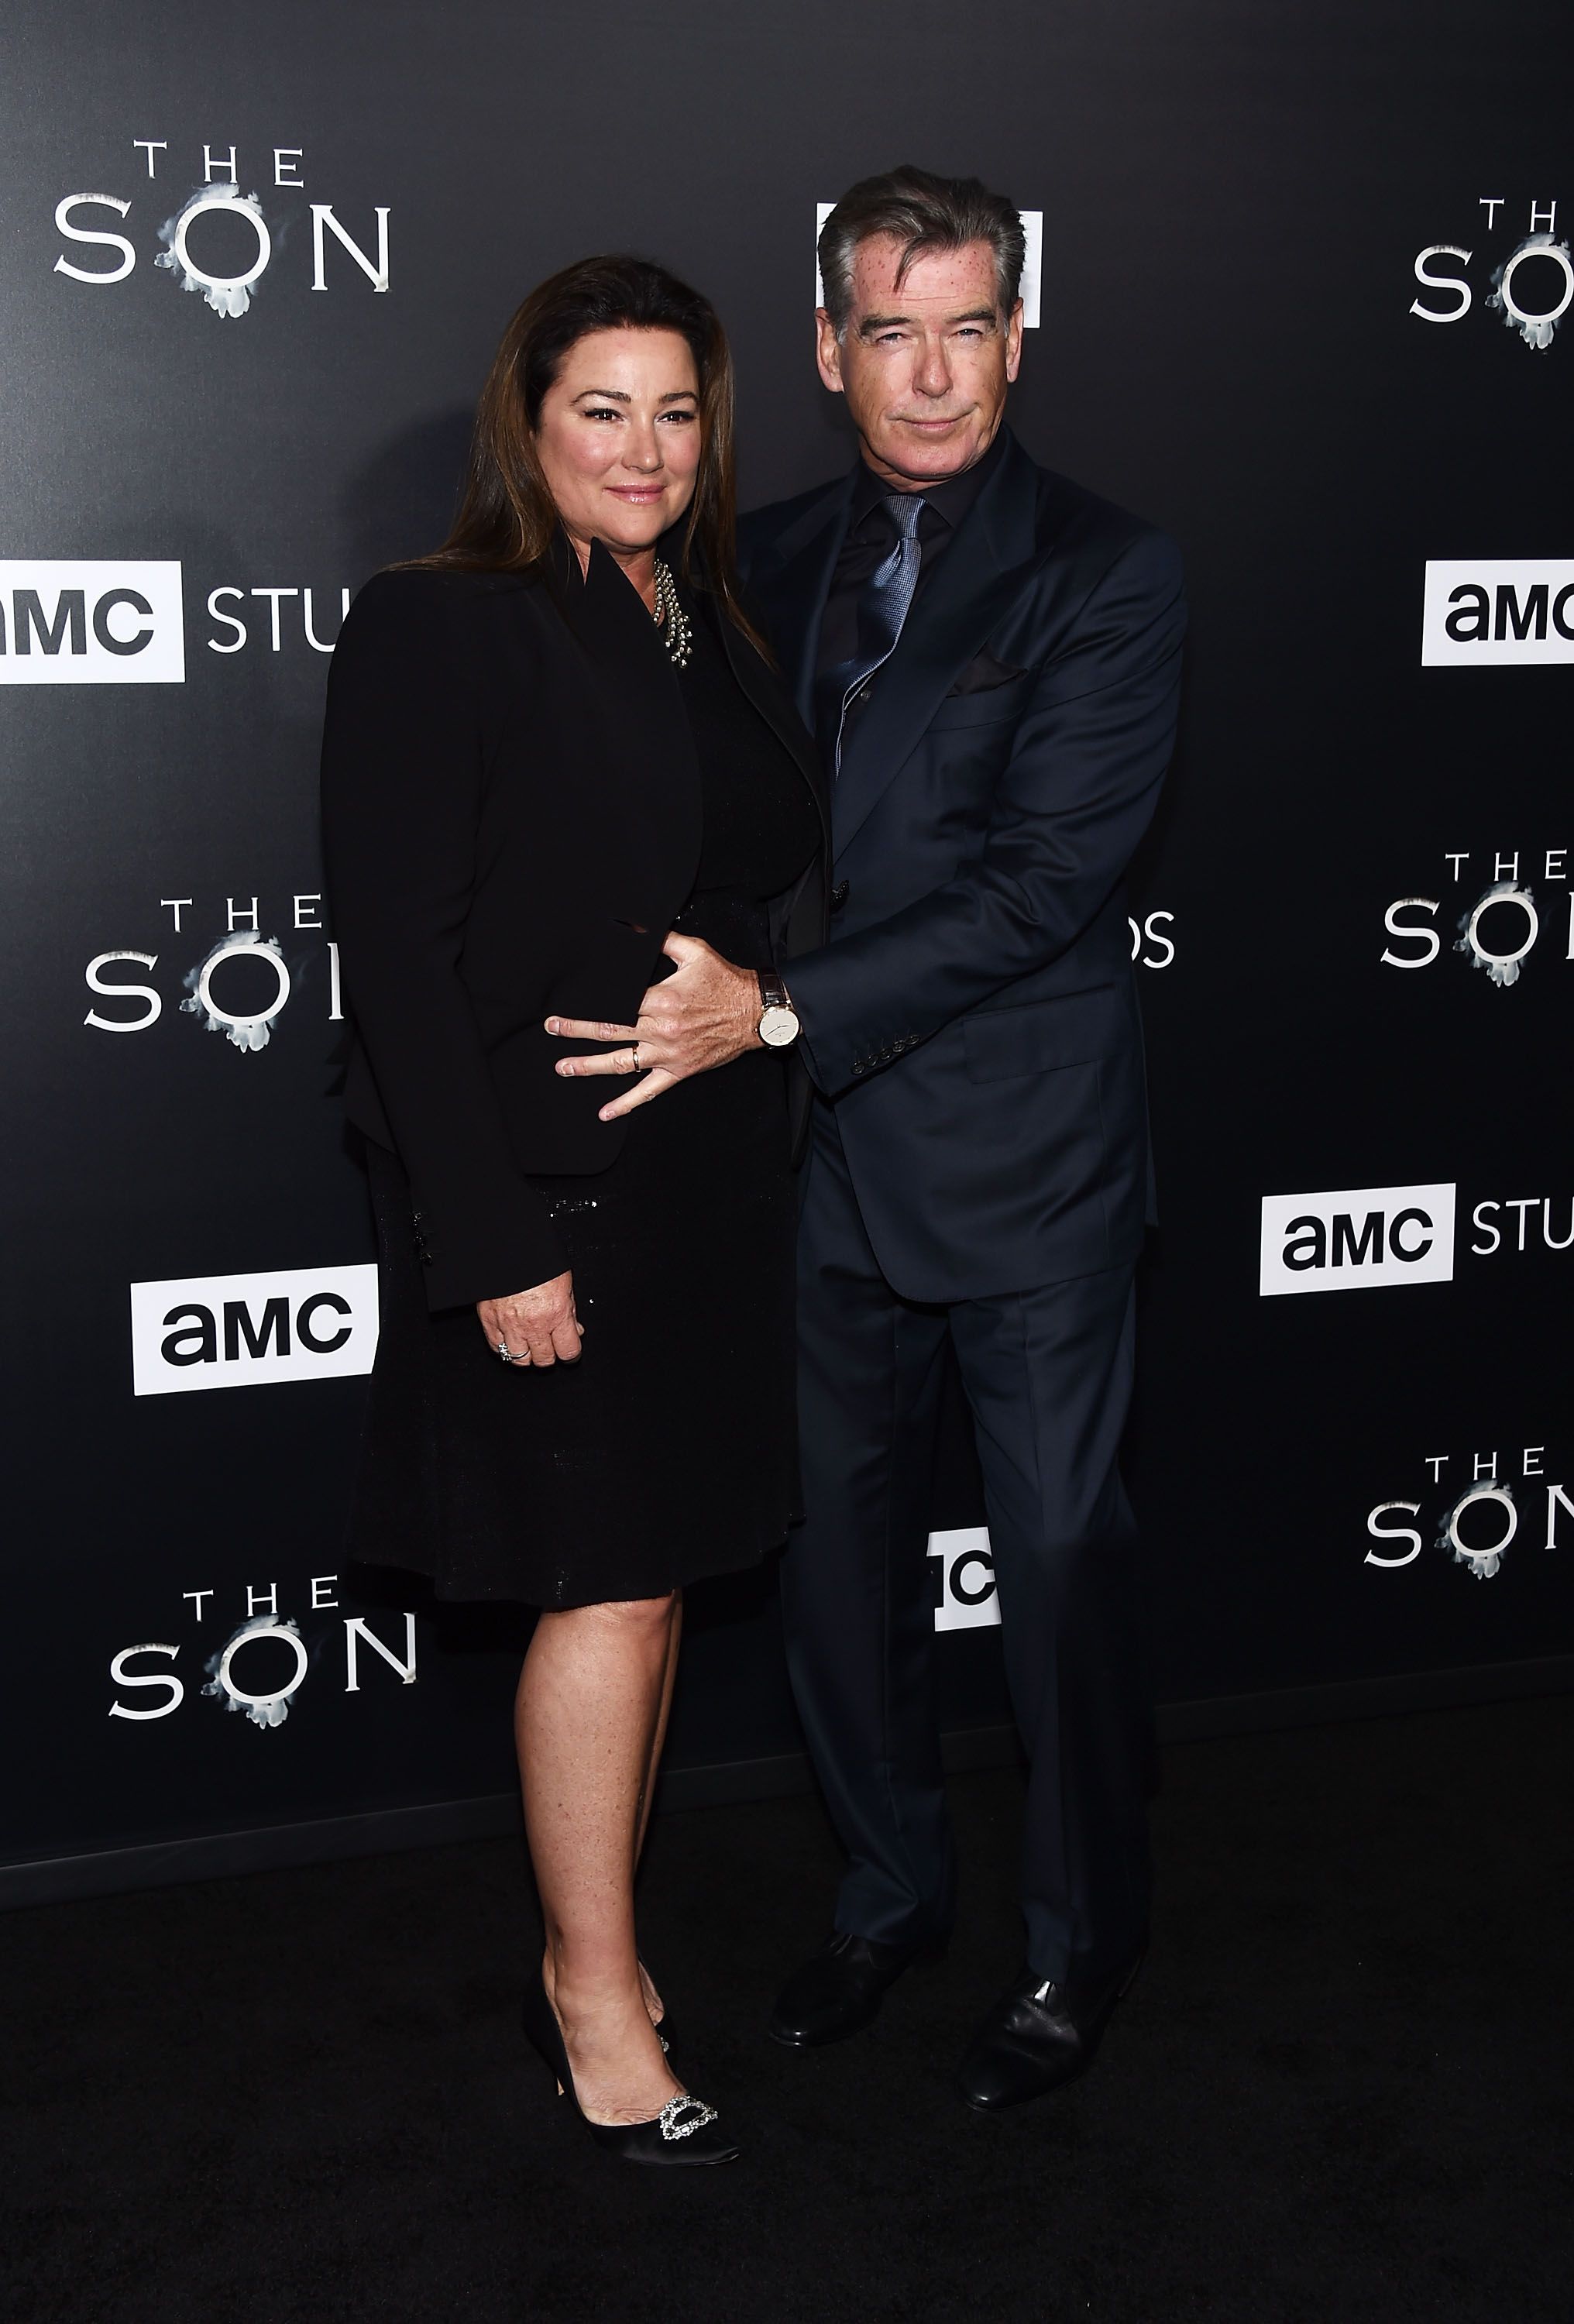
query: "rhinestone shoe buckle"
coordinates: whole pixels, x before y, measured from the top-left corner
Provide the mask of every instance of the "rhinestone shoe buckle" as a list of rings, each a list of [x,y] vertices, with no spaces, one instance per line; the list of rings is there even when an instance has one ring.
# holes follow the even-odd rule
[[[667,2101],[661,2109],[658,2119],[661,2136],[665,2142],[674,2143],[684,2138],[717,2117],[716,2109],[686,2093]]]

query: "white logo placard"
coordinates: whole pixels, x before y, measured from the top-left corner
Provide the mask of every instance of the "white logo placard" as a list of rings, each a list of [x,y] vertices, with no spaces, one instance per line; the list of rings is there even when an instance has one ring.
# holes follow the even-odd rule
[[[1422,661],[1426,667],[1487,667],[1574,662],[1574,559],[1429,559],[1425,570]]]
[[[1261,1296],[1453,1280],[1456,1187],[1451,1183],[1330,1191],[1262,1197],[1259,1290]]]
[[[377,1270],[373,1263],[136,1283],[130,1286],[134,1395],[141,1397],[362,1374],[371,1371],[378,1337]]]
[[[180,564],[172,560],[0,560],[0,685],[179,683],[186,678]]]
[[[979,1526],[940,1531],[929,1535],[927,1556],[940,1560],[941,1594],[934,1614],[936,1632],[999,1626],[1000,1615],[988,1527]]]

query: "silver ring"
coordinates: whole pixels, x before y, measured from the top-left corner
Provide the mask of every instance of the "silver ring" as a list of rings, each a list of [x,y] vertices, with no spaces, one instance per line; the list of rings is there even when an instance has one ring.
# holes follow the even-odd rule
[[[506,1363],[511,1363],[516,1360],[507,1345],[506,1341],[500,1340],[496,1346],[496,1352],[502,1360]]]

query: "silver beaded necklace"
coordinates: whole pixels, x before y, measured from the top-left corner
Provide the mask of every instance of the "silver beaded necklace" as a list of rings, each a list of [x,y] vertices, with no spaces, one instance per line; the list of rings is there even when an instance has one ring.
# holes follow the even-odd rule
[[[692,625],[679,601],[672,571],[658,555],[654,560],[654,578],[657,601],[656,620],[664,628],[669,660],[679,669],[686,668],[692,656]]]

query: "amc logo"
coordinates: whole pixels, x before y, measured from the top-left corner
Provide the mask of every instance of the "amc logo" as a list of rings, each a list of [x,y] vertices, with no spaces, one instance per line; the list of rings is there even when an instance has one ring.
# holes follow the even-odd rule
[[[1369,1188],[1262,1198],[1259,1290],[1265,1296],[1453,1280],[1456,1188],[1449,1184]]]
[[[133,1284],[130,1287],[134,1394],[138,1397],[363,1374],[371,1371],[378,1337],[376,1266],[363,1264]]]
[[[179,561],[0,560],[0,685],[181,683],[185,677],[181,569]]]
[[[988,1528],[980,1526],[934,1532],[929,1536],[927,1555],[938,1561],[939,1596],[934,1617],[936,1632],[1000,1625],[1000,1615]]]
[[[1574,560],[1429,560],[1426,565],[1422,655],[1422,666],[1480,667],[1574,662]]]

